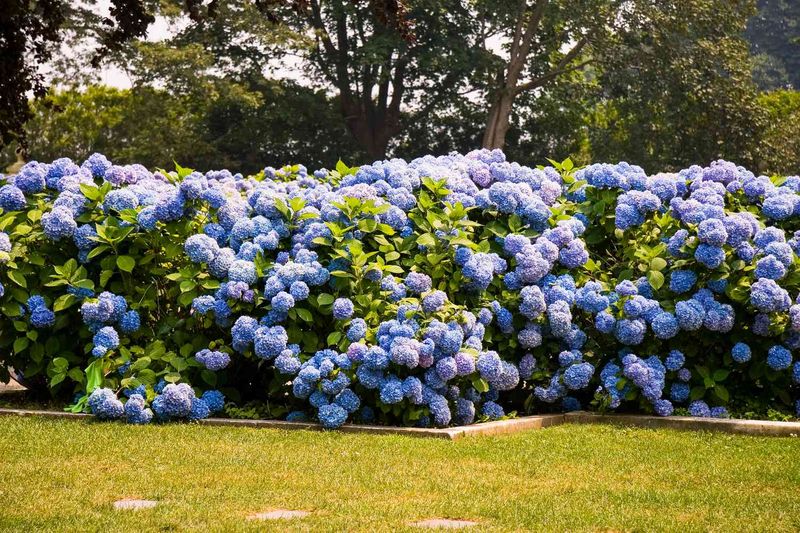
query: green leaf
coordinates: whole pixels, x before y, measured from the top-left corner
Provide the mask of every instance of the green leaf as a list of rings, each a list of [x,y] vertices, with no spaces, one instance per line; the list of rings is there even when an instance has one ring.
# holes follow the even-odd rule
[[[80,190],[86,198],[90,200],[95,201],[99,199],[101,194],[98,187],[83,183],[79,185]]]
[[[330,345],[336,345],[342,337],[342,332],[337,331],[333,331],[335,332],[330,333],[327,338],[327,344]]]
[[[97,256],[110,249],[110,246],[104,244],[96,247],[91,250],[87,255],[87,259],[92,259]]]
[[[730,372],[729,370],[723,369],[716,369],[718,370],[714,371],[713,376],[714,381],[719,382],[723,381],[729,376]]]
[[[702,386],[696,386],[691,389],[690,396],[691,401],[702,399],[705,394],[706,390],[706,388]]]
[[[27,288],[27,282],[24,276],[19,271],[11,270],[7,272],[8,277],[15,283],[23,288]]]
[[[217,385],[217,376],[214,372],[207,370],[203,370],[201,373],[201,377],[209,386],[214,387]]]
[[[97,388],[102,386],[103,378],[103,363],[102,359],[97,359],[87,366],[85,373],[87,378],[86,389],[87,394],[89,394]]]
[[[181,377],[180,373],[176,372],[170,372],[164,376],[164,380],[170,383],[176,383],[180,381]]]
[[[326,293],[322,293],[317,296],[317,301],[320,306],[331,305],[335,300],[334,296],[330,294]]]
[[[190,280],[185,280],[180,283],[180,289],[182,293],[184,293],[192,290],[196,288],[197,285],[194,281]]]
[[[721,400],[726,403],[729,401],[730,397],[728,390],[722,385],[717,384],[713,389],[716,396]]]
[[[132,272],[136,264],[135,259],[130,256],[125,255],[121,256],[117,256],[116,263],[119,269],[126,272]]]
[[[130,373],[135,373],[142,370],[146,368],[150,365],[151,361],[150,357],[143,357],[136,360],[131,366],[129,370]]]
[[[73,381],[77,383],[83,383],[84,379],[84,374],[82,370],[78,367],[74,367],[67,372],[67,376]]]
[[[26,349],[31,341],[26,337],[18,337],[13,344],[13,350],[15,354],[19,353]]]
[[[436,241],[434,235],[430,233],[424,233],[417,238],[416,241],[417,244],[428,247],[432,247],[436,245]]]
[[[53,311],[58,312],[68,308],[79,301],[76,296],[72,294],[65,294],[58,297],[55,301],[53,305]]]
[[[650,268],[653,270],[660,271],[664,269],[667,265],[667,263],[663,258],[657,257],[650,262]]]
[[[313,321],[313,317],[310,311],[306,309],[300,308],[295,308],[298,316],[303,320],[307,322],[311,322]]]
[[[111,278],[113,276],[114,272],[113,270],[107,270],[109,269],[101,271],[99,282],[101,287],[104,287],[108,282]]]
[[[473,377],[471,380],[472,384],[476,391],[481,393],[485,393],[489,391],[489,385],[487,381],[482,378],[477,377]]]
[[[654,270],[650,270],[647,274],[647,278],[649,283],[655,290],[659,290],[663,286],[664,282],[664,275],[660,271]]]

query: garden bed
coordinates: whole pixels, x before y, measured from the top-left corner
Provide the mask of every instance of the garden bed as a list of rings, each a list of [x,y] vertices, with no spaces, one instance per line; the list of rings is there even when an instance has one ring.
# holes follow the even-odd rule
[[[469,426],[506,428],[519,413],[591,411],[721,418],[736,416],[788,419],[800,410],[800,299],[800,176],[767,178],[725,161],[654,175],[626,163],[575,168],[570,161],[534,169],[508,162],[500,151],[478,150],[465,155],[398,160],[312,172],[299,165],[264,171],[247,177],[224,171],[149,171],[138,165],[118,166],[96,153],[79,166],[66,158],[47,164],[29,162],[14,176],[0,178],[0,379],[17,378],[40,398],[53,398],[71,411],[137,424],[215,418],[285,420],[301,425],[443,428]]]

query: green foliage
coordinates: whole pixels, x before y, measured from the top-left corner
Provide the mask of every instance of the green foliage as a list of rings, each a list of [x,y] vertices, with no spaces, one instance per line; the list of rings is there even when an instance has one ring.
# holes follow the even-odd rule
[[[768,113],[767,125],[763,134],[763,139],[761,149],[763,161],[762,165],[768,172],[788,175],[797,174],[800,170],[800,91],[781,90],[763,94],[759,96],[759,103]]]
[[[649,171],[680,168],[721,158],[752,166],[759,160],[758,153],[760,133],[765,124],[765,115],[756,98],[756,88],[752,81],[747,43],[739,33],[753,11],[749,1],[699,0],[690,2],[680,1],[632,3],[632,9],[623,14],[626,30],[597,51],[601,67],[600,82],[604,95],[589,131],[594,160],[624,160],[634,162]]]
[[[124,90],[92,85],[83,90],[76,89],[52,92],[48,97],[33,104],[33,117],[26,125],[29,141],[29,157],[38,160],[53,160],[65,154],[78,160],[84,159],[94,152],[101,152],[120,164],[137,162],[151,168],[169,168],[175,159],[195,168],[227,168],[233,171],[257,172],[265,165],[280,166],[290,160],[304,160],[314,168],[334,166],[339,158],[356,159],[359,152],[338,120],[333,102],[322,92],[300,87],[290,82],[275,82],[264,80],[250,87],[224,81],[213,82],[198,80],[210,94],[192,93],[183,95],[142,86]],[[15,159],[13,143],[0,151],[0,161],[11,162]]]
[[[750,47],[757,61],[753,76],[761,89],[770,90],[792,87],[800,90],[800,4],[792,0],[757,0],[758,13],[748,21],[745,35],[750,42]]]

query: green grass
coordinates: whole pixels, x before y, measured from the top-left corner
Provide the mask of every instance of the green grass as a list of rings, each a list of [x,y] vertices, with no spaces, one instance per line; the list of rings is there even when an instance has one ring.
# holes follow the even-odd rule
[[[595,425],[563,426],[506,436],[470,438],[454,442],[403,437],[212,427],[184,424],[136,427],[115,423],[0,417],[0,529],[65,531],[290,529],[383,531],[402,529],[410,521],[433,517],[477,520],[483,530],[753,530],[772,531],[800,529],[800,439],[746,437],[717,434],[619,428]],[[298,520],[265,523],[245,520],[249,514],[277,508],[312,510],[310,517]],[[123,497],[159,500],[159,506],[152,510],[114,511],[111,503]]]

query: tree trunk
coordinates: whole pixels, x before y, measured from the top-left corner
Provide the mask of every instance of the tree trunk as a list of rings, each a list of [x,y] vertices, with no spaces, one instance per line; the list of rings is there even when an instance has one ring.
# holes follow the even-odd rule
[[[512,111],[514,99],[515,98],[513,92],[506,90],[500,90],[495,97],[490,108],[482,143],[482,148],[493,149],[503,149],[510,122],[510,115]]]
[[[342,100],[342,113],[349,131],[371,161],[377,161],[385,159],[390,139],[399,132],[399,121],[390,113],[378,113],[379,117],[370,117],[366,110],[356,102],[346,102]]]

